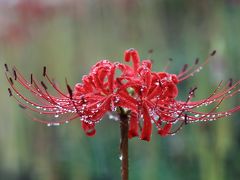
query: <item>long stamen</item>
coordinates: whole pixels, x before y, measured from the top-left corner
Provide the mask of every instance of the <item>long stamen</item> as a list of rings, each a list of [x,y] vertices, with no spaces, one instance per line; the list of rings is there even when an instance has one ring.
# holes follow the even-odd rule
[[[198,72],[209,62],[210,58],[216,54],[216,50],[214,50],[211,54],[210,52],[210,56],[206,58],[206,59],[202,64],[198,65],[198,61],[200,60],[198,60],[196,65],[196,60],[195,63],[196,67],[194,66],[193,66],[187,70],[183,71],[180,72],[178,76],[180,82],[192,76],[194,76],[194,74]]]

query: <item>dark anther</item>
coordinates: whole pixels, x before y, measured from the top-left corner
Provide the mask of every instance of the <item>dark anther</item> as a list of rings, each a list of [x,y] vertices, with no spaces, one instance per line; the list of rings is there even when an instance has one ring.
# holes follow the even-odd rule
[[[44,66],[43,69],[43,75],[45,78],[46,74],[46,66]]]
[[[153,49],[149,49],[148,52],[149,54],[153,53],[154,50]]]
[[[162,87],[162,83],[161,80],[156,81],[158,82],[160,87]]]
[[[26,107],[20,104],[19,103],[19,107],[23,109],[26,109]]]
[[[134,51],[136,49],[132,48],[129,48],[128,51]]]
[[[73,93],[71,88],[67,83],[67,89],[69,93],[70,99],[72,99]]]
[[[188,120],[188,115],[186,113],[184,116],[184,122],[186,126],[188,123],[187,118]]]
[[[12,96],[12,92],[10,88],[8,88],[9,96]]]
[[[199,62],[199,58],[196,58],[195,63],[196,66]]]
[[[9,71],[8,66],[7,64],[4,64],[6,72],[7,71]]]
[[[31,78],[30,81],[32,85],[33,82],[33,74],[31,74]]]
[[[230,87],[232,87],[233,81],[232,77],[231,79],[230,77],[228,85]]]
[[[182,72],[185,72],[187,70],[188,66],[188,64],[185,64],[182,69]]]
[[[194,93],[197,89],[197,87],[194,87],[192,90]]]
[[[216,50],[215,50],[209,55],[214,56],[216,54]]]
[[[41,84],[46,91],[47,89],[47,87],[43,81],[41,81]]]
[[[65,81],[67,88],[70,98],[71,99],[72,99],[73,93],[71,88],[67,81],[67,79],[65,77]]]
[[[193,96],[194,98],[195,96],[195,92],[197,89],[197,87],[193,87],[195,88],[191,88],[189,94]]]
[[[13,69],[14,79],[15,80],[17,80],[17,74],[15,70],[16,69]]]
[[[13,81],[11,77],[10,76],[9,80],[11,84],[12,85],[13,85]]]
[[[172,62],[174,60],[171,58],[167,59]]]

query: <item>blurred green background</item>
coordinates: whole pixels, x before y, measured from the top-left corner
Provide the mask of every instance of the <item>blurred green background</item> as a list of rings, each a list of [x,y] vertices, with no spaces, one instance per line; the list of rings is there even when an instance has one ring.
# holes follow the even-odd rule
[[[109,59],[113,61],[122,61],[124,50],[133,47],[139,50],[141,57],[154,59],[154,71],[161,71],[170,58],[174,59],[168,72],[177,73],[185,63],[193,64],[196,57],[204,60],[212,50],[217,49],[217,54],[203,71],[179,86],[180,92],[178,99],[184,100],[189,89],[193,86],[198,86],[197,99],[204,98],[214,89],[221,80],[227,80],[231,77],[236,80],[240,75],[240,0],[199,1],[195,0],[55,0],[48,1],[11,0],[0,0],[0,55],[1,67],[5,63],[17,66],[28,78],[31,72],[40,77],[43,66],[47,66],[50,75],[64,88],[64,80],[66,76],[71,85],[81,81],[81,77],[88,72],[91,66],[101,59]],[[2,67],[0,83],[0,180],[19,180],[78,180],[120,180],[119,139],[119,123],[106,118],[97,125],[97,135],[92,138],[86,137],[80,127],[80,122],[76,120],[69,124],[58,127],[49,127],[32,121],[13,99],[9,99],[7,90],[8,86]],[[232,116],[216,122],[193,124],[186,126],[176,136],[161,138],[154,130],[151,142],[141,141],[137,138],[130,140],[130,179],[146,180],[151,179],[176,180],[234,180],[240,178],[240,112]],[[239,95],[223,104],[221,109],[228,109],[239,104]],[[153,53],[149,56],[148,49],[154,49]]]

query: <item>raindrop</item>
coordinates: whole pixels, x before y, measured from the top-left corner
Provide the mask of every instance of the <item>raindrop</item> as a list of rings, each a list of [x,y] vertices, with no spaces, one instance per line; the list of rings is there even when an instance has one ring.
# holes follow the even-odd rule
[[[111,120],[118,121],[119,119],[118,115],[116,114],[109,113],[109,119]]]
[[[196,118],[199,117],[199,114],[196,114],[195,116]]]
[[[61,124],[59,123],[53,123],[54,126],[59,126]]]
[[[115,107],[113,100],[110,105],[111,107],[111,111],[116,111],[117,109],[116,105]]]
[[[153,117],[156,122],[157,119],[158,121],[160,117],[158,115],[154,115]]]
[[[119,157],[120,162],[121,161],[123,160],[123,156],[121,154]]]
[[[119,96],[118,98],[117,96],[114,101],[114,103],[118,103],[120,100]]]
[[[156,84],[158,87],[159,83],[160,82],[155,82],[155,86]]]

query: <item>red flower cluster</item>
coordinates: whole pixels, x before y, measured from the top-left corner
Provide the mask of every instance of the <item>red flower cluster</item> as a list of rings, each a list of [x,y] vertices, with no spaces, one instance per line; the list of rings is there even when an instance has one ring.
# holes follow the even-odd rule
[[[129,138],[141,136],[139,137],[143,140],[149,141],[152,133],[152,125],[155,124],[160,135],[163,136],[175,134],[184,125],[188,123],[202,121],[211,121],[228,116],[235,112],[240,110],[240,105],[225,112],[216,112],[222,101],[240,92],[239,81],[233,84],[231,79],[225,86],[222,81],[209,97],[198,101],[192,101],[196,88],[191,89],[189,93],[186,101],[177,101],[178,91],[177,84],[188,78],[201,70],[204,65],[208,63],[209,57],[201,64],[196,60],[195,64],[189,68],[185,65],[178,75],[172,74],[165,72],[152,72],[152,64],[151,60],[144,60],[140,63],[140,58],[138,52],[134,49],[125,50],[124,59],[127,62],[132,61],[133,67],[117,62],[113,63],[107,60],[102,60],[93,66],[88,75],[83,76],[82,83],[76,84],[73,91],[66,81],[66,85],[68,93],[63,93],[53,81],[49,77],[45,66],[43,70],[43,75],[56,92],[56,95],[50,94],[47,86],[43,81],[39,82],[31,75],[30,81],[27,81],[19,71],[14,67],[11,73],[5,63],[6,72],[6,76],[11,86],[8,90],[10,95],[14,97],[22,108],[26,108],[39,113],[54,116],[54,120],[46,120],[35,118],[32,120],[48,124],[48,126],[66,123],[74,119],[80,118],[83,129],[88,136],[92,136],[96,134],[95,124],[99,122],[107,112],[111,112],[118,111],[119,107],[129,114]],[[24,96],[19,89],[19,84],[29,91],[33,96],[36,101],[31,100],[31,98]],[[214,104],[210,111],[205,113],[195,110],[202,106],[206,106]],[[175,123],[179,125],[172,130]],[[215,51],[210,56],[214,55]]]

